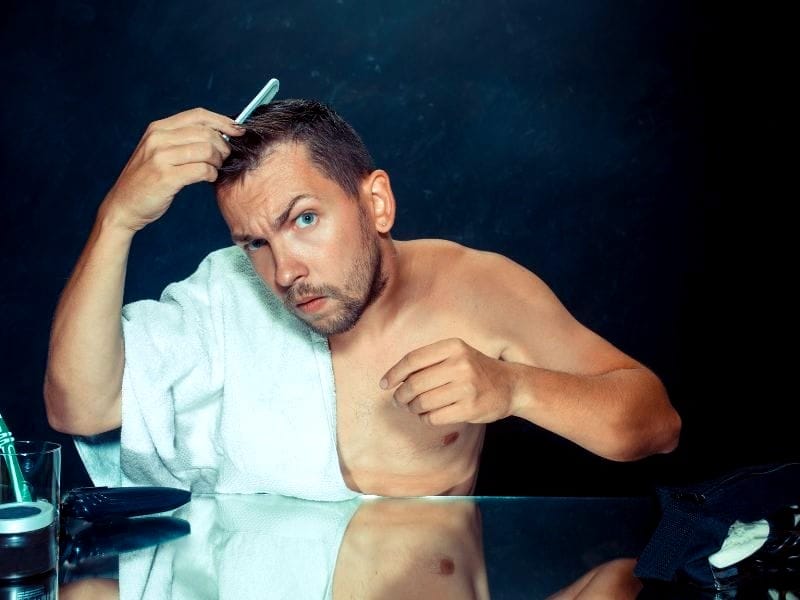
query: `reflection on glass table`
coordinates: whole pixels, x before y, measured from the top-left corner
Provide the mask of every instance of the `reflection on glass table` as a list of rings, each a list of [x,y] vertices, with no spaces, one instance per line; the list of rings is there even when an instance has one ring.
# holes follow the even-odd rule
[[[635,598],[641,586],[632,576],[633,560],[644,546],[655,524],[655,506],[647,499],[492,498],[430,498],[408,499],[367,498],[337,503],[323,503],[266,495],[194,496],[190,503],[172,513],[172,517],[190,523],[191,533],[174,540],[122,553],[119,557],[118,583],[102,572],[61,585],[61,598],[236,598],[390,598],[482,599],[487,598]]]

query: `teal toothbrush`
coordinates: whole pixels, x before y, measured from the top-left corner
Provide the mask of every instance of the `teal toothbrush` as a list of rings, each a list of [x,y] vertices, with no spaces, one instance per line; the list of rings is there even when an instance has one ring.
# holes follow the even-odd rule
[[[14,445],[14,438],[7,426],[1,414],[0,417],[0,454],[2,454],[6,462],[16,500],[18,502],[31,502],[32,500],[29,490],[16,457],[16,451]]]

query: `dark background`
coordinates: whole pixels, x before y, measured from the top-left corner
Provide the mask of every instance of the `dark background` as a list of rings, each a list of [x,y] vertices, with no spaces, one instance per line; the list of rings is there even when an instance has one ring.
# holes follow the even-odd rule
[[[198,105],[235,114],[272,75],[281,79],[280,97],[315,97],[331,104],[360,131],[380,167],[389,170],[399,204],[395,238],[440,237],[507,255],[543,277],[578,319],[660,374],[685,422],[679,451],[634,464],[611,464],[527,423],[510,421],[489,427],[479,490],[487,494],[640,494],[655,484],[707,477],[739,465],[799,457],[794,432],[793,308],[787,290],[790,204],[786,87],[793,71],[781,25],[788,19],[766,6],[739,14],[702,2],[420,1],[402,3],[335,1],[130,2],[72,1],[5,2],[0,27],[1,127],[0,286],[0,410],[19,439],[43,437],[65,442],[63,488],[85,483],[86,477],[69,439],[48,429],[41,395],[50,317],[91,226],[96,209],[149,121]],[[168,282],[186,277],[209,251],[230,242],[208,185],[186,189],[166,216],[137,236],[130,262],[126,300],[157,296]]]

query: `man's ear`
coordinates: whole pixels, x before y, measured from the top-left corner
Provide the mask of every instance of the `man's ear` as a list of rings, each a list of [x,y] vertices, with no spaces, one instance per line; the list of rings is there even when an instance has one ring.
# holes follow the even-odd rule
[[[388,174],[382,170],[375,170],[364,179],[362,185],[362,191],[367,201],[367,206],[373,219],[376,230],[380,233],[388,233],[392,228],[395,217],[395,201]]]

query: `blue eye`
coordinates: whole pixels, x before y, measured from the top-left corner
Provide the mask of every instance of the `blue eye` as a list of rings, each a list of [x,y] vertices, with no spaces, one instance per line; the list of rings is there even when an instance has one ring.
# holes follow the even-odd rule
[[[295,221],[298,227],[305,228],[316,223],[317,215],[310,212],[306,212],[297,217]]]
[[[244,244],[244,247],[247,252],[252,252],[259,249],[263,247],[267,244],[266,240],[258,238],[260,239],[254,239]]]

